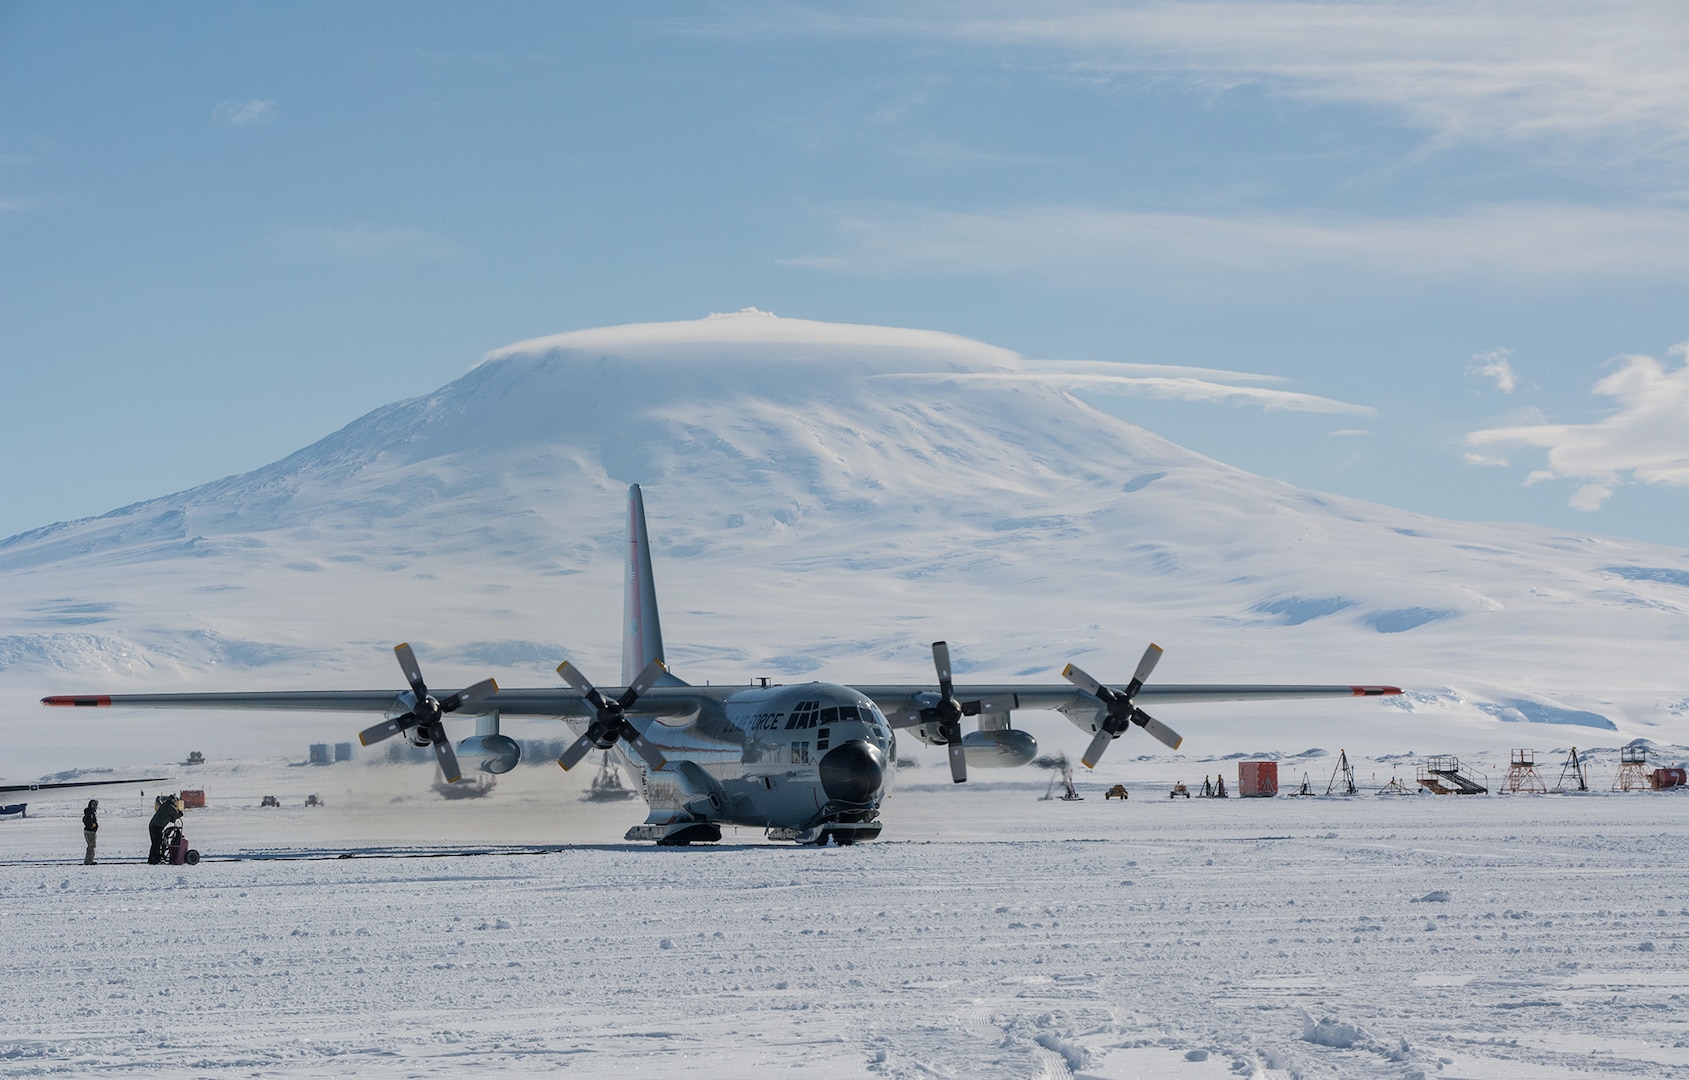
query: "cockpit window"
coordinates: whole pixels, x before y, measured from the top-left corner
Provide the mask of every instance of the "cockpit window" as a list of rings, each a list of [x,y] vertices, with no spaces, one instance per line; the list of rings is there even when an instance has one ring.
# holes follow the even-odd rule
[[[784,727],[789,730],[811,727],[815,726],[816,713],[819,708],[819,701],[802,701],[794,708]]]

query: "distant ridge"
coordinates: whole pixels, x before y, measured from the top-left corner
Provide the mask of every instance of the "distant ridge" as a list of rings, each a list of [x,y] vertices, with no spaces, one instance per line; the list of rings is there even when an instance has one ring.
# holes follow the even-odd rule
[[[947,333],[781,319],[754,310],[706,319],[575,331],[498,348],[439,391],[384,406],[272,465],[93,517],[0,540],[0,685],[39,687],[42,672],[202,686],[242,671],[280,679],[392,678],[380,649],[408,638],[450,665],[529,683],[546,681],[559,649],[600,671],[615,671],[620,491],[634,482],[645,487],[671,656],[689,678],[920,676],[925,643],[942,635],[957,643],[957,668],[1013,677],[1084,656],[1133,657],[1151,636],[1169,646],[1168,677],[1392,681],[1417,690],[1401,701],[1418,723],[1583,725],[1686,741],[1681,659],[1689,630],[1689,551],[1524,525],[1455,523],[1299,489],[1208,459],[1086,405],[1048,365]]]

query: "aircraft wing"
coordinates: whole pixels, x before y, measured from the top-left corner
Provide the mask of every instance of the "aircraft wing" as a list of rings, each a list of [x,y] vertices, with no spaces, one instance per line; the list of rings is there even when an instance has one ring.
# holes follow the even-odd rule
[[[55,707],[88,707],[384,713],[396,709],[402,714],[411,707],[408,697],[395,690],[326,690],[314,691],[210,692],[78,695],[52,695],[41,699],[43,705]],[[577,692],[567,687],[506,688],[461,709],[457,715],[474,715],[496,712],[503,716],[558,718],[570,717],[591,718],[595,712]],[[718,701],[732,692],[730,688],[684,687],[657,687],[647,691],[630,714],[674,718],[697,713],[705,701]],[[605,688],[614,698],[623,688]],[[439,692],[442,697],[461,692]]]
[[[163,782],[171,779],[167,777],[148,777],[144,778],[45,783],[34,783],[15,785],[0,785],[0,793],[43,791],[116,785]]]
[[[41,699],[46,706],[383,713],[394,708],[404,712],[410,705],[394,690],[203,692],[146,694],[54,695]],[[1396,687],[1300,684],[1153,684],[1144,686],[1135,697],[1139,704],[1380,696],[1401,693]],[[979,702],[982,713],[1027,710],[1086,712],[1104,708],[1099,698],[1070,684],[958,684],[953,688],[957,701]],[[533,688],[500,688],[497,693],[461,710],[466,716],[496,711],[503,716],[591,718],[594,710],[569,687]],[[632,714],[681,719],[729,696],[736,687],[653,687],[628,711]],[[922,709],[930,709],[938,696],[929,684],[856,685],[852,687],[872,699],[895,728],[918,726]],[[621,689],[606,688],[613,698]]]
[[[43,705],[55,707],[107,707],[185,709],[264,710],[380,712],[399,703],[397,692],[390,690],[375,691],[304,691],[130,694],[104,695],[53,695],[40,699]]]
[[[410,710],[409,698],[389,689],[353,691],[295,691],[90,695],[56,695],[41,699],[47,706],[183,709],[353,712],[398,715]],[[1072,684],[957,684],[952,693],[971,713],[1006,714],[1019,710],[1057,710],[1082,729],[1095,730],[1108,713],[1108,706],[1097,696]],[[1159,684],[1143,686],[1135,697],[1138,704],[1153,707],[1167,703],[1383,696],[1400,693],[1397,687],[1305,684]],[[462,709],[465,716],[495,712],[504,717],[592,719],[595,710],[575,691],[568,687],[505,688]],[[628,709],[629,714],[658,718],[682,725],[735,692],[736,687],[652,687]],[[931,684],[854,685],[876,703],[894,729],[913,728],[930,721],[939,697]],[[1169,731],[1170,745],[1177,745],[1177,735]],[[610,688],[614,698],[621,689]]]
[[[1134,699],[1141,705],[1150,706],[1169,703],[1386,696],[1401,693],[1397,687],[1305,684],[1152,684],[1141,687]],[[1107,709],[1099,698],[1073,685],[955,684],[953,692],[956,700],[967,703],[979,702],[981,712],[1008,712],[1021,709],[1069,712],[1088,712]],[[914,727],[922,723],[921,713],[934,705],[937,695],[932,685],[855,685],[856,689],[875,701],[894,728]]]

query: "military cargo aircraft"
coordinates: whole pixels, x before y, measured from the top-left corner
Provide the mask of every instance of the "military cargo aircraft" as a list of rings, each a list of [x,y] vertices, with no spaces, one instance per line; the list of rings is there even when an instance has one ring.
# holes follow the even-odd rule
[[[460,780],[463,760],[482,773],[503,774],[518,765],[522,748],[499,730],[501,717],[561,719],[578,736],[558,760],[568,770],[595,749],[610,750],[633,775],[650,810],[646,821],[629,829],[625,838],[674,845],[720,840],[722,825],[761,828],[769,839],[810,844],[849,844],[879,835],[881,804],[890,791],[897,761],[896,731],[907,732],[928,745],[946,746],[953,781],[964,783],[969,768],[1023,766],[1038,756],[1036,739],[1010,722],[1015,710],[1057,710],[1092,738],[1082,762],[1092,768],[1112,741],[1135,725],[1172,749],[1182,738],[1141,708],[1140,703],[1375,696],[1401,693],[1396,687],[1335,685],[1145,685],[1163,650],[1150,644],[1129,683],[1107,686],[1071,664],[1063,670],[1067,685],[956,684],[946,642],[932,642],[936,684],[688,685],[666,667],[642,494],[637,484],[628,490],[622,686],[603,691],[566,660],[556,670],[567,686],[502,690],[492,679],[438,696],[429,689],[409,644],[394,647],[409,690],[57,695],[42,699],[48,706],[242,709],[383,712],[387,718],[360,733],[365,746],[399,734],[418,747],[433,747],[446,780]],[[454,745],[444,729],[447,715],[476,716],[476,733]],[[975,730],[963,731],[963,719],[974,718]]]

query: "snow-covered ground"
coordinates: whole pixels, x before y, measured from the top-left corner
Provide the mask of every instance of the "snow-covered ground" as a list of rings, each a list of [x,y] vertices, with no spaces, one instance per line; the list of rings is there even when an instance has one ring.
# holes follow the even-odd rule
[[[144,866],[145,814],[153,792],[102,791],[101,865],[80,866],[82,792],[32,798],[28,819],[0,821],[0,1075],[434,1076],[479,1069],[584,1075],[1079,1077],[1662,1077],[1689,1072],[1689,797],[1681,792],[1609,794],[1616,754],[1599,751],[1589,795],[1383,796],[1366,793],[1393,774],[1412,782],[1412,761],[1355,761],[1363,794],[1350,798],[1168,799],[1170,782],[1235,771],[1233,761],[1119,756],[1080,781],[1084,802],[1045,801],[1045,774],[950,784],[937,764],[899,771],[883,840],[854,848],[798,849],[742,832],[711,848],[672,850],[620,842],[639,805],[578,802],[582,779],[550,767],[518,768],[483,799],[449,802],[430,792],[428,768],[350,763],[315,769],[262,759],[176,769],[175,785],[205,788],[209,806],[187,813],[188,834],[207,859],[196,867]],[[1281,762],[1281,783],[1293,791],[1304,770],[1323,793],[1335,754]],[[1129,802],[1101,798],[1116,779],[1132,790]]]

